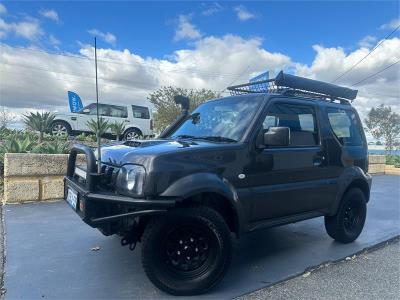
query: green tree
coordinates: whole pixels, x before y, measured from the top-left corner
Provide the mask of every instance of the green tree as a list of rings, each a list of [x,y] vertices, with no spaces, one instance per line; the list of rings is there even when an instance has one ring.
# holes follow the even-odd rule
[[[24,122],[27,127],[28,128],[34,131],[38,131],[39,133],[39,138],[38,142],[40,143],[43,141],[43,137],[45,132],[49,131],[51,124],[54,120],[55,116],[53,113],[48,112],[38,113],[40,112],[33,113],[31,112],[30,114],[24,115]]]
[[[382,104],[374,108],[369,111],[367,118],[365,120],[366,128],[371,134],[374,138],[379,140],[383,139],[385,143],[385,148],[390,154],[395,145],[396,140],[400,137],[400,115],[397,113],[392,111],[392,107]]]
[[[169,86],[167,87],[162,87],[148,96],[149,101],[155,106],[156,112],[154,115],[154,127],[156,132],[160,132],[173,122],[181,112],[179,105],[175,104],[174,100],[174,96],[179,95],[187,96],[190,100],[190,112],[198,106],[203,103],[211,99],[220,97],[220,94],[211,90],[203,89],[196,90],[192,89],[177,88],[175,87]]]
[[[125,123],[123,122],[115,122],[109,125],[112,134],[116,136],[116,140],[119,141],[121,136],[123,133],[125,129]]]
[[[110,125],[109,125],[108,121],[101,117],[99,119],[99,124],[97,123],[97,119],[92,119],[86,122],[87,125],[90,130],[91,131],[95,133],[96,136],[99,131],[99,135],[102,136],[108,130]]]

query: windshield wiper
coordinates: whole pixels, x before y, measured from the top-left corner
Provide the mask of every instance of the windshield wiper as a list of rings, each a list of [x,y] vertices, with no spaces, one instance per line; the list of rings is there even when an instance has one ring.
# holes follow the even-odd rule
[[[229,142],[234,143],[232,142],[237,142],[237,140],[226,137],[220,136],[202,136],[200,137],[194,137],[197,139],[202,139],[211,141],[220,142]]]
[[[171,137],[173,139],[193,139],[197,137],[190,135],[179,135]]]

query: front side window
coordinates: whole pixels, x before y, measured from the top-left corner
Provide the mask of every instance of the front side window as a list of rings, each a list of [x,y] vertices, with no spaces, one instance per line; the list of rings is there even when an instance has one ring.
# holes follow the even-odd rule
[[[223,141],[240,141],[246,130],[249,126],[262,102],[263,96],[257,97],[230,97],[204,103],[197,108],[191,115],[171,136],[171,138],[187,137],[190,138],[202,138],[213,139]]]
[[[328,108],[327,111],[329,121],[332,129],[335,135],[339,141],[342,145],[361,145],[363,140],[361,132],[361,125],[356,115],[353,111],[335,108]]]
[[[274,104],[269,110],[263,122],[263,129],[265,133],[271,127],[288,127],[290,130],[290,142],[289,147],[310,146],[315,146],[319,144],[318,129],[314,110],[312,107],[289,104]]]

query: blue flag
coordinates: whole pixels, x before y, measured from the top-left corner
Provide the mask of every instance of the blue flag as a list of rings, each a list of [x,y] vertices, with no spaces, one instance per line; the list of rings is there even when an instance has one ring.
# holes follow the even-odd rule
[[[72,112],[76,112],[80,111],[83,107],[82,101],[81,100],[78,94],[74,93],[75,92],[68,91],[68,95],[70,111]]]

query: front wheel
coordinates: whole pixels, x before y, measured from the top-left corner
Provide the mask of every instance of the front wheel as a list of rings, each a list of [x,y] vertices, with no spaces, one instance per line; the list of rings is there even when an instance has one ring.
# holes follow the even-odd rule
[[[352,188],[345,193],[343,197],[337,213],[335,216],[325,216],[325,227],[329,236],[330,236],[337,241],[343,243],[350,243],[357,239],[363,229],[366,217],[366,200],[362,191],[357,188]]]
[[[232,253],[232,245],[230,231],[223,218],[213,209],[206,207],[191,207],[189,208],[181,208],[173,210],[161,217],[153,219],[147,226],[142,239],[142,261],[143,267],[149,279],[160,289],[174,295],[193,295],[203,293],[217,284],[224,276],[230,264]]]

